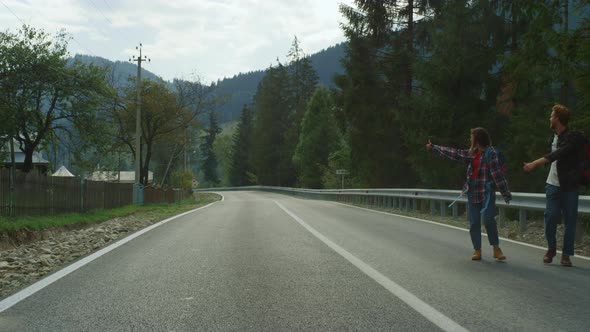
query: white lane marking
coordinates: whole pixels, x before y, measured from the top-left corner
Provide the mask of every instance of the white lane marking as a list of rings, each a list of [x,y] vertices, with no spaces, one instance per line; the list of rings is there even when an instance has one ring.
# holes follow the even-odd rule
[[[205,206],[185,212],[161,221],[148,227],[136,232],[131,235],[120,240],[74,263],[60,270],[16,293],[0,302],[0,313],[8,309],[23,300],[53,283],[96,259],[126,243],[168,222],[178,218],[213,205],[215,201]]]
[[[388,215],[419,221],[431,224],[463,231],[465,232],[469,232],[469,230],[464,228],[427,220],[413,217],[380,211],[356,206],[342,203],[338,202],[334,202],[328,201],[328,202],[348,207],[350,207],[368,211],[376,213]],[[498,237],[503,241],[518,244],[524,246],[542,250],[544,251],[548,249],[547,248],[514,240],[508,239],[509,238]],[[579,255],[574,256],[577,259],[581,259],[590,261],[590,257]],[[482,232],[481,234],[486,236],[488,235]],[[559,250],[557,252],[561,254],[563,252]]]
[[[364,262],[327,238],[306,223],[300,218],[293,213],[278,202],[274,201],[279,207],[313,235],[333,250],[343,257],[360,270],[385,288],[390,292],[440,328],[445,331],[469,331],[426,303]]]

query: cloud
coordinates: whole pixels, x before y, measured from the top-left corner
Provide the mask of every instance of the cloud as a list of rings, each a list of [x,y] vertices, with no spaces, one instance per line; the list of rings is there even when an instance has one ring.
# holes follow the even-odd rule
[[[338,0],[183,0],[122,0],[118,1],[106,0],[77,1],[73,0],[28,1],[3,0],[19,17],[34,26],[52,32],[64,27],[77,41],[71,45],[71,50],[85,48],[86,52],[114,60],[123,60],[137,53],[135,46],[141,41],[144,46],[144,53],[153,59],[148,69],[169,80],[196,71],[209,81],[247,71],[263,69],[274,63],[277,56],[284,61],[294,36],[297,35],[305,52],[309,55],[345,39],[337,24],[341,18],[338,12]],[[0,12],[0,19],[16,29],[21,23],[9,13]],[[353,0],[343,1],[349,3]]]

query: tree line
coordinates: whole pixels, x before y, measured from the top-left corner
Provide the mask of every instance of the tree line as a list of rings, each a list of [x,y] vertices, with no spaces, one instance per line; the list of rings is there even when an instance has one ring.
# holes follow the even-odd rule
[[[549,126],[550,107],[557,101],[572,109],[573,121],[570,127],[584,131],[590,124],[590,0],[495,1],[483,0],[392,0],[376,1],[356,0],[352,6],[341,4],[340,11],[346,19],[341,25],[347,39],[346,53],[342,61],[345,73],[334,77],[335,88],[318,87],[317,78],[295,39],[287,65],[279,63],[269,69],[259,85],[253,102],[244,108],[233,138],[230,176],[232,185],[254,184],[319,188],[332,188],[341,186],[336,169],[348,169],[347,187],[401,187],[456,188],[464,181],[463,166],[437,160],[425,152],[424,145],[430,138],[433,143],[468,148],[469,129],[481,126],[490,130],[493,144],[505,152],[512,191],[542,191],[546,172],[540,169],[527,176],[521,171],[522,163],[545,153],[551,133]]]
[[[138,104],[136,78],[128,77],[128,84],[121,84],[114,67],[99,67],[71,59],[67,51],[68,38],[65,32],[52,36],[41,30],[25,25],[19,30],[0,32],[0,115],[3,120],[0,124],[0,141],[14,145],[10,150],[20,149],[25,155],[22,171],[27,172],[33,170],[33,151],[65,148],[72,156],[74,166],[80,174],[100,170],[112,171],[130,169],[136,155],[140,156],[140,179],[143,184],[148,184],[148,170],[156,170],[159,185],[192,186],[193,172],[187,164],[187,154],[196,151],[202,138],[198,137],[203,115],[212,112],[221,100],[212,94],[212,88],[201,84],[198,80],[174,80],[171,87],[163,81],[142,80],[140,87],[142,96],[141,109],[141,150],[137,155],[135,149],[135,127]],[[4,147],[2,160],[7,160]]]

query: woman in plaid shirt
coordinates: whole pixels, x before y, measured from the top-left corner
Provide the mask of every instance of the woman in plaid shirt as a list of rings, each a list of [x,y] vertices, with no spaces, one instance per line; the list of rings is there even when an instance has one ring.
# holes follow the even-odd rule
[[[468,209],[470,225],[470,234],[474,249],[472,260],[481,260],[481,223],[482,215],[489,242],[493,247],[493,257],[499,261],[506,259],[499,246],[499,240],[497,226],[495,219],[496,214],[495,195],[496,190],[500,191],[506,203],[510,201],[512,197],[504,174],[500,167],[497,151],[491,145],[491,140],[487,131],[483,128],[473,128],[471,132],[471,144],[470,149],[466,150],[447,147],[432,144],[429,139],[426,148],[439,156],[452,160],[465,162],[467,166],[467,179],[463,187],[462,196],[467,192],[468,202]],[[486,203],[486,183],[492,187],[488,189],[489,203]]]

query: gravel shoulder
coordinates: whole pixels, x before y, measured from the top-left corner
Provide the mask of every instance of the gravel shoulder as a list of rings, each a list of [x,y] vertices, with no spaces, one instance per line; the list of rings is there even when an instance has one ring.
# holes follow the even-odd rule
[[[4,235],[0,241],[0,299],[7,297],[50,274],[104,247],[137,231],[174,215],[200,207],[220,199],[220,196],[213,194],[198,194],[198,198],[195,203],[187,204],[163,211],[156,209],[144,211],[140,211],[130,215],[114,218],[106,221],[79,226],[35,232],[28,234],[29,240],[19,244]]]

